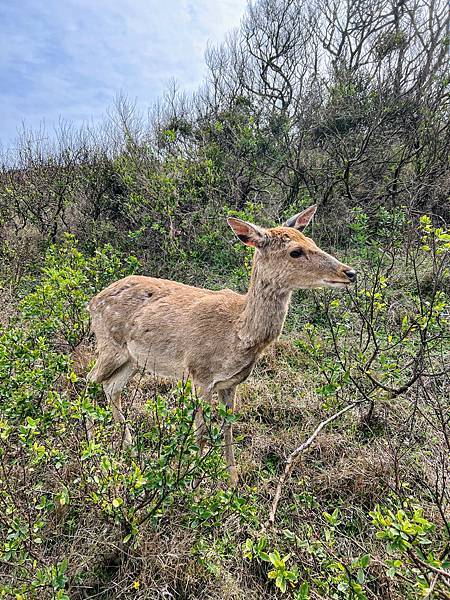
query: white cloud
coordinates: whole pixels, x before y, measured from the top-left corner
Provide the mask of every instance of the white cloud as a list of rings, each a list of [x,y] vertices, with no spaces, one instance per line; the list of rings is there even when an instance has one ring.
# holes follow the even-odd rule
[[[98,120],[120,91],[136,99],[141,107],[148,106],[160,96],[170,81],[176,79],[180,89],[193,90],[199,85],[206,71],[203,57],[208,42],[220,43],[228,31],[238,25],[245,8],[246,0],[147,0],[67,0],[63,2],[54,0],[38,3],[31,0],[1,6],[0,19],[3,51],[0,57],[0,110],[2,117],[0,139],[9,143],[22,120],[27,126],[36,127],[44,120],[51,127],[60,117],[78,123],[84,120]]]

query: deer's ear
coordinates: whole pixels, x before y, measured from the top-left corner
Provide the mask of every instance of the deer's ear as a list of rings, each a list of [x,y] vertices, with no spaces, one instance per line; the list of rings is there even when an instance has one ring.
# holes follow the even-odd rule
[[[229,217],[227,220],[228,224],[240,241],[249,246],[258,247],[263,246],[266,240],[266,233],[264,229],[255,225],[249,223],[235,217]]]
[[[316,203],[303,211],[295,215],[286,221],[283,225],[285,227],[292,227],[300,231],[303,231],[309,223],[316,212],[317,208]]]

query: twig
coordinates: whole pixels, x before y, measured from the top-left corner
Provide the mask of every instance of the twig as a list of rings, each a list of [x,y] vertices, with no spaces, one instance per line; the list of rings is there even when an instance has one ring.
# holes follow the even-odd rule
[[[432,597],[433,591],[436,584],[438,580],[439,576],[440,575],[436,573],[428,589],[427,593],[425,597]]]
[[[414,556],[415,560],[419,563],[425,568],[445,578],[450,580],[450,572],[444,569],[439,568],[435,567],[424,561],[417,556]]]
[[[331,422],[338,418],[345,413],[364,402],[365,400],[358,401],[348,405],[336,413],[335,413],[320,423],[308,439],[304,442],[291,453],[287,459],[284,471],[279,480],[272,505],[269,517],[269,524],[273,526],[275,519],[276,513],[280,499],[283,485],[294,467],[295,461],[300,454],[312,444],[320,432],[325,427]]]

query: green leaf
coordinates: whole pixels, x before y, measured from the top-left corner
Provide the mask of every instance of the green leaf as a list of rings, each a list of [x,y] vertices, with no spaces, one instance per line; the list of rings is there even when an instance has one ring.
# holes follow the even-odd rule
[[[309,596],[309,583],[305,581],[305,582],[302,583],[296,596],[296,600],[308,600]]]
[[[362,568],[366,568],[369,564],[370,562],[370,558],[371,558],[369,554],[364,554],[366,555],[361,556],[359,562]]]
[[[278,588],[284,593],[286,591],[287,583],[286,585],[286,581],[280,574],[276,579],[275,583]]]

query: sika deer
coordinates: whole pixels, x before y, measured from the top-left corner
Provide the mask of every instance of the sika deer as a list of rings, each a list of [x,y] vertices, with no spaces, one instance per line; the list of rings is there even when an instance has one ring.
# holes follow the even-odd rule
[[[98,361],[89,375],[90,380],[101,383],[110,402],[115,420],[125,424],[124,442],[131,443],[131,435],[122,412],[120,394],[130,378],[140,368],[164,377],[176,379],[190,378],[197,392],[208,401],[215,391],[229,409],[234,410],[235,387],[249,376],[258,357],[268,345],[279,337],[284,323],[292,291],[300,288],[345,287],[355,280],[357,272],[330,255],[320,250],[312,240],[301,233],[316,212],[315,205],[294,216],[281,227],[266,229],[230,216],[228,223],[242,243],[256,248],[248,293],[243,295],[229,290],[212,291],[162,279],[140,276],[129,276],[110,285],[90,301],[89,309],[98,347]],[[237,484],[237,472],[234,458],[231,423],[224,423],[225,455],[232,485]],[[196,431],[200,452],[204,446],[204,422],[199,410],[196,416]]]

